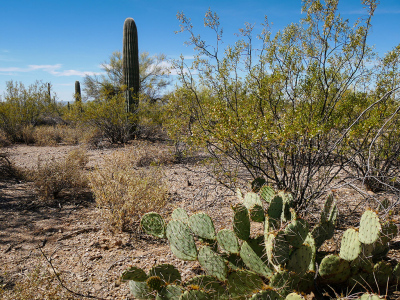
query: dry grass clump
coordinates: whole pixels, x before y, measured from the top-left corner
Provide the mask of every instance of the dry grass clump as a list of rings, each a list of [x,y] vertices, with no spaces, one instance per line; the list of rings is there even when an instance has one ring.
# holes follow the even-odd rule
[[[72,151],[62,160],[52,160],[47,162],[43,162],[39,160],[37,169],[30,172],[28,179],[33,181],[38,192],[39,198],[46,200],[57,198],[59,194],[62,190],[68,190],[77,193],[88,186],[87,178],[83,171],[88,161],[88,157],[86,153],[83,149],[77,149]]]
[[[0,286],[0,298],[6,300],[51,300],[72,299],[76,299],[69,293],[62,289],[54,274],[51,274],[48,269],[41,265],[37,265],[34,270],[21,275],[21,277],[13,283],[7,280],[7,274],[3,275],[3,281]]]
[[[136,143],[136,147],[132,150],[131,155],[134,158],[136,167],[140,167],[157,166],[168,165],[176,163],[176,158],[171,149],[164,146],[160,148],[159,144],[143,141]]]
[[[103,167],[97,169],[90,174],[89,181],[97,204],[101,210],[103,216],[111,229],[115,230],[130,231],[134,229],[141,215],[150,211],[159,211],[166,203],[168,196],[168,189],[162,179],[163,175],[159,168],[152,167],[139,169],[135,167],[135,158],[133,154],[121,153],[115,153],[105,159],[105,163]]]
[[[95,128],[78,126],[64,125],[44,125],[38,126],[28,125],[23,128],[21,133],[23,141],[27,144],[34,144],[38,146],[55,146],[59,144],[70,145],[76,145],[80,143],[96,143],[91,140],[98,140],[99,138],[98,133]]]
[[[0,179],[15,178],[21,179],[24,178],[24,171],[15,166],[13,162],[9,160],[8,155],[7,153],[1,152],[1,149],[0,152]]]
[[[5,132],[0,128],[0,147],[3,147],[11,145],[11,141],[8,138]]]

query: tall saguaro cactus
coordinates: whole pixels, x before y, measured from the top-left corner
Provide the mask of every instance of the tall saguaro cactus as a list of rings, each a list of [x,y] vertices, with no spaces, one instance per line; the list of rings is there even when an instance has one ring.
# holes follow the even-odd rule
[[[80,83],[79,81],[75,81],[75,102],[77,102],[81,101],[81,92]]]
[[[138,96],[139,90],[139,64],[138,47],[138,43],[137,28],[135,22],[132,18],[127,18],[124,23],[123,34],[123,81],[126,88],[125,95],[127,107],[127,111],[133,113],[137,110],[139,102]]]
[[[47,90],[48,96],[48,102],[50,105],[51,101],[51,84],[49,83],[47,84],[48,92]]]

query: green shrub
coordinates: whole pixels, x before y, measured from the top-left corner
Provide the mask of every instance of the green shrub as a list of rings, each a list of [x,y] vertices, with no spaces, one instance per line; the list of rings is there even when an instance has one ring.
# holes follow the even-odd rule
[[[222,29],[217,15],[209,10],[206,14],[203,24],[215,34],[215,42],[204,41],[194,30],[189,18],[182,13],[177,14],[181,24],[181,31],[189,34],[189,44],[193,45],[198,54],[190,67],[183,59],[175,63],[180,79],[180,85],[169,97],[165,115],[175,117],[166,119],[166,126],[171,137],[192,147],[206,149],[212,156],[221,181],[228,182],[233,167],[239,166],[248,172],[244,176],[264,177],[268,184],[293,192],[297,209],[305,208],[328,189],[332,187],[333,181],[341,171],[349,171],[352,162],[361,163],[365,173],[374,176],[386,167],[385,162],[388,157],[391,170],[399,154],[398,107],[398,72],[384,72],[378,65],[372,69],[367,64],[376,57],[366,42],[377,1],[365,1],[365,17],[355,22],[354,27],[340,16],[336,1],[303,1],[304,17],[297,23],[292,23],[273,36],[268,23],[265,23],[257,47],[253,35],[253,27],[249,23],[239,31],[239,41],[222,51]],[[400,62],[391,53],[392,69],[397,70]],[[377,171],[368,162],[368,158],[377,159]],[[388,179],[396,178],[395,174],[388,173]],[[382,85],[378,82],[384,82],[384,92],[379,92]],[[365,88],[366,81],[370,85]],[[383,81],[380,76],[385,74]]]
[[[5,132],[8,138],[9,139],[14,142],[24,142],[24,138],[22,134],[24,127],[38,124],[47,117],[52,117],[59,116],[60,105],[56,103],[55,95],[52,99],[49,93],[49,85],[39,81],[37,81],[27,88],[21,83],[10,81],[6,82],[6,90],[4,96],[4,101],[0,103],[0,129]]]

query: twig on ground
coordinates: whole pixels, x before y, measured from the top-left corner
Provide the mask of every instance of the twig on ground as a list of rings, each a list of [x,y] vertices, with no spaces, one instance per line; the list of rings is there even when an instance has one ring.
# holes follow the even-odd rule
[[[54,273],[62,288],[63,288],[73,295],[83,298],[88,298],[102,300],[106,300],[106,299],[95,296],[90,295],[86,295],[73,291],[66,286],[65,285],[61,279],[59,275],[55,269],[51,261],[44,253],[41,247],[38,247],[39,250],[51,267]]]

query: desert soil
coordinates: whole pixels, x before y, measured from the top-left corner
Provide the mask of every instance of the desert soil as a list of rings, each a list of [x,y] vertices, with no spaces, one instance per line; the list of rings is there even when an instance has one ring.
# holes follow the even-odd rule
[[[170,251],[167,242],[146,235],[141,232],[113,232],[107,229],[93,198],[82,196],[58,203],[44,204],[39,202],[33,184],[28,182],[21,182],[15,179],[9,178],[0,180],[0,285],[5,289],[10,289],[18,282],[22,281],[37,268],[45,269],[54,278],[54,270],[59,274],[64,286],[77,293],[91,297],[103,299],[133,299],[129,292],[128,285],[120,281],[121,273],[131,265],[136,265],[148,271],[153,265],[161,263],[171,263],[179,269],[184,279],[193,276],[201,271],[197,262],[184,262],[175,258]],[[207,175],[208,168],[194,160],[178,164],[169,164],[164,166],[165,178],[169,187],[169,202],[160,212],[167,219],[174,208],[181,207],[192,213],[201,211],[209,214],[214,221],[216,230],[230,227],[232,216],[231,206],[237,202],[233,192],[219,185]],[[26,168],[35,168],[39,160],[60,159],[77,146],[38,147],[33,146],[17,145],[6,149],[10,159],[16,166]],[[335,195],[340,203],[339,229],[343,229],[349,225],[356,226],[363,208],[369,204],[354,189],[342,188],[334,191]],[[87,150],[89,157],[88,172],[97,166],[101,167],[105,157],[116,151],[129,151],[138,145],[133,144],[128,146],[118,148]],[[400,259],[400,242],[397,238],[389,257]],[[315,206],[306,216],[311,223],[318,219],[318,206]],[[331,251],[338,251],[338,241],[333,239],[325,246]],[[59,293],[65,293],[65,299],[78,297],[68,293],[62,287]],[[157,148],[168,148],[165,144],[151,145]],[[381,199],[385,196],[374,195]]]

